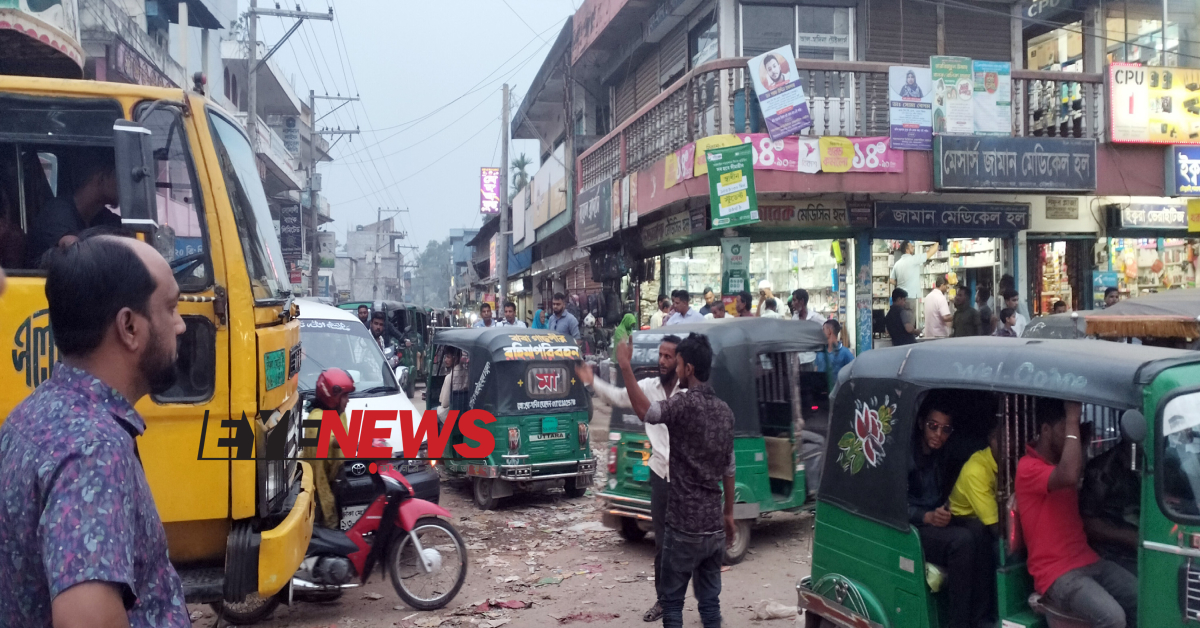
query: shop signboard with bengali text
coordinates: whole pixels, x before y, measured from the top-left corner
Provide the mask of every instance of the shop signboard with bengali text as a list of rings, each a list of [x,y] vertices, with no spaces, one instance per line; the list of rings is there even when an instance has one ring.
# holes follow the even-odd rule
[[[1187,208],[1182,204],[1131,203],[1120,208],[1119,223],[1122,228],[1154,230],[1163,229],[1188,229]]]
[[[481,167],[480,172],[480,213],[490,215],[498,214],[500,210],[500,187],[499,183],[500,169],[495,167]]]
[[[652,223],[646,224],[640,231],[642,245],[644,249],[652,249],[668,243],[685,241],[690,237],[707,232],[707,217],[703,207],[694,207],[688,211],[674,214]]]
[[[1009,233],[1028,229],[1030,204],[986,203],[918,203],[877,201],[875,205],[876,228],[882,230],[888,229],[983,233]]]
[[[826,229],[849,228],[851,224],[848,210],[845,202],[840,200],[817,201],[789,203],[773,202],[759,205],[760,222],[753,225],[754,230],[771,229],[789,229],[822,228]]]
[[[731,227],[757,222],[759,218],[757,207],[757,195],[754,183],[753,154],[750,145],[739,144],[735,146],[707,151],[705,155],[709,168],[710,200],[712,223],[713,229]]]
[[[576,241],[579,246],[586,246],[606,240],[611,237],[613,232],[612,219],[612,184],[611,179],[607,178],[600,182],[581,191],[577,197],[576,228]]]
[[[299,260],[303,255],[303,224],[301,207],[297,204],[288,204],[280,207],[280,245],[284,261],[290,264]]]
[[[790,44],[749,59],[748,66],[751,78],[766,125],[772,139],[779,139],[789,135],[795,135],[812,126],[813,122],[804,89],[795,65],[795,56]]]
[[[1200,70],[1174,67],[1156,67],[1125,63],[1112,63],[1109,67],[1110,114],[1111,118],[1110,138],[1113,143],[1168,144],[1200,144]]]
[[[938,190],[995,190],[1092,191],[1096,189],[1097,141],[1089,139],[970,136],[954,136],[938,135],[934,141],[934,187]]]
[[[1168,196],[1200,196],[1200,146],[1170,146],[1166,152],[1166,192]]]

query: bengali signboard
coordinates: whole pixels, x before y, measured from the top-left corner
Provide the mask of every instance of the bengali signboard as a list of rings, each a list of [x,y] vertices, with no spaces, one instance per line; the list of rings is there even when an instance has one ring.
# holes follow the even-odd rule
[[[1111,122],[1110,140],[1115,143],[1172,144],[1200,144],[1200,100],[1197,96],[1197,88],[1200,84],[1200,70],[1174,67],[1151,67],[1125,63],[1111,63],[1109,69],[1109,79]]]
[[[1166,204],[1153,204],[1133,203],[1120,208],[1119,218],[1120,226],[1126,229],[1187,229],[1188,225],[1186,207],[1182,205]]]
[[[705,155],[709,168],[710,200],[713,228],[733,227],[758,222],[757,197],[754,182],[753,157],[751,146],[744,144],[735,146],[707,151]]]
[[[972,100],[974,93],[974,78],[971,58],[948,56],[931,56],[930,60],[933,91],[932,123],[934,133],[963,134],[970,134],[974,132],[974,106]]]
[[[1166,191],[1168,196],[1200,196],[1200,146],[1173,146],[1167,149],[1166,162]]]
[[[797,134],[813,124],[805,93],[795,66],[795,58],[791,46],[787,45],[752,58],[748,63],[752,81],[770,136],[774,139]]]
[[[500,198],[499,185],[500,169],[495,167],[481,167],[480,184],[480,214],[498,214],[500,210]]]
[[[1029,204],[977,203],[956,204],[950,203],[913,203],[880,201],[875,203],[876,225],[877,229],[911,229],[983,232],[1012,232],[1029,229]]]
[[[576,239],[579,246],[587,246],[610,238],[613,232],[612,217],[612,184],[611,179],[607,178],[602,181],[580,192],[577,199],[576,226]]]
[[[283,205],[280,209],[280,241],[281,251],[284,259],[289,265],[299,261],[303,255],[303,226],[301,205],[297,204]]]
[[[759,214],[761,221],[752,226],[757,229],[768,228],[774,229],[785,228],[848,228],[851,224],[848,210],[845,202],[838,200],[788,204],[773,203],[768,205],[764,204],[759,206]]]
[[[641,239],[643,248],[650,249],[674,241],[682,241],[694,235],[703,233],[707,231],[707,218],[702,207],[695,207],[688,211],[675,214],[653,223],[645,225],[641,230]]]
[[[1096,141],[1091,139],[990,137],[986,136],[939,136],[934,139],[934,188],[940,190],[1014,190],[1091,191],[1096,189]]]
[[[932,122],[932,107],[934,95],[930,68],[899,66],[890,66],[889,71],[889,99],[890,147],[897,150],[931,150],[933,133]]]
[[[1079,197],[1046,196],[1045,201],[1045,215],[1048,220],[1073,220],[1078,219],[1079,211]]]

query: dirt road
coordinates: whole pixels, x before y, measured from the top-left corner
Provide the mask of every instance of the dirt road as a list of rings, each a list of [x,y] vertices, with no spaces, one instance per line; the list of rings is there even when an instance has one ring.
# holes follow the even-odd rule
[[[561,491],[514,495],[493,512],[480,511],[472,502],[466,481],[442,481],[441,504],[450,511],[469,548],[468,576],[462,590],[444,610],[420,613],[404,605],[386,579],[377,574],[365,587],[350,590],[338,601],[327,604],[296,602],[290,607],[280,607],[270,619],[258,625],[266,627],[409,628],[455,627],[642,626],[641,615],[654,601],[652,534],[641,542],[628,542],[600,525],[599,503],[590,491],[582,498],[568,500]],[[722,610],[725,626],[791,626],[794,620],[754,621],[752,608],[767,599],[794,606],[796,581],[809,572],[812,531],[811,514],[774,514],[755,525],[749,556],[723,574]],[[607,443],[608,408],[598,405],[594,414],[592,437],[600,469],[595,485],[597,491],[605,482],[606,452],[600,448]],[[193,606],[193,627],[213,628],[217,621],[210,608]],[[684,615],[685,627],[701,625],[690,592]]]

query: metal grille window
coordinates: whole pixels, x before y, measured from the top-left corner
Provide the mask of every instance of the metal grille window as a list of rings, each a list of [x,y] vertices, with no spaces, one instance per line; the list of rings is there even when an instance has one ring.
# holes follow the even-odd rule
[[[566,368],[557,366],[551,367],[538,366],[529,368],[526,379],[525,388],[529,397],[539,399],[557,398],[565,396],[570,391],[570,379]]]

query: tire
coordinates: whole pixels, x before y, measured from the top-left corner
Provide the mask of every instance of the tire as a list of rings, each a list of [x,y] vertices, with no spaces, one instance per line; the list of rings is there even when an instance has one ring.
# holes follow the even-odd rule
[[[257,623],[269,617],[280,604],[278,597],[262,598],[255,593],[248,595],[245,601],[238,603],[215,602],[209,605],[218,616],[233,625],[248,625]]]
[[[725,565],[734,565],[742,562],[748,552],[751,535],[751,519],[740,519],[735,521],[735,537],[733,543],[725,549],[723,561]]]
[[[493,486],[498,480],[491,478],[474,477],[472,482],[474,503],[481,509],[486,510],[496,510],[501,499],[493,496]]]
[[[424,517],[415,522],[414,531],[420,534],[424,531],[440,533],[447,537],[445,541],[454,544],[460,567],[451,587],[429,598],[415,596],[404,584],[414,576],[406,577],[402,568],[406,562],[405,549],[411,547],[411,538],[409,534],[401,532],[389,549],[387,556],[387,570],[397,595],[409,606],[417,610],[425,611],[443,608],[455,597],[465,582],[468,565],[467,550],[459,532],[448,522],[436,517]],[[441,563],[442,568],[453,568],[452,563]],[[415,552],[409,550],[415,560]],[[426,551],[433,549],[425,546]],[[415,564],[413,569],[420,570]],[[424,543],[429,539],[422,539]]]
[[[573,478],[567,478],[566,483],[568,483],[564,487],[567,498],[573,499],[583,497],[586,493],[587,487],[577,487],[572,485],[574,480]]]
[[[415,383],[410,376],[410,378],[406,387],[406,394],[409,399],[413,399],[415,394]]]
[[[622,517],[619,532],[624,539],[631,542],[637,542],[643,540],[648,532],[641,529],[636,519],[628,517]]]

